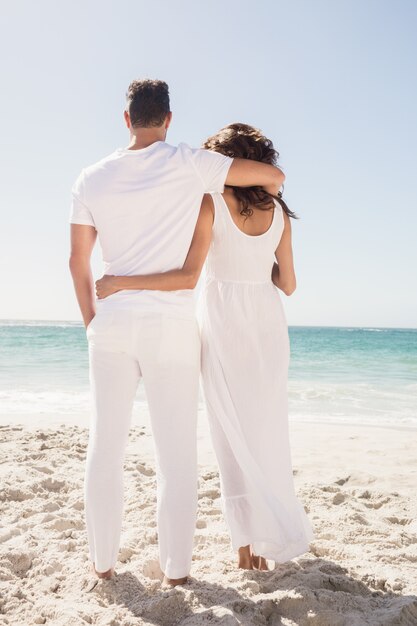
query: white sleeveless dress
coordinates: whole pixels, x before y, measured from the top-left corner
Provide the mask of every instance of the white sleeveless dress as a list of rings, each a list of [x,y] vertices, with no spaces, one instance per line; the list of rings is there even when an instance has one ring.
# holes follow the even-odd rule
[[[276,249],[284,228],[283,210],[277,202],[270,229],[257,237],[245,234],[236,226],[221,193],[212,194],[215,212],[212,241],[206,264],[206,275],[199,306],[202,343],[202,380],[211,435],[220,470],[222,510],[230,530],[233,549],[252,544],[255,554],[282,563],[309,550],[309,541],[315,537],[304,507],[295,495],[289,442],[287,385],[290,349],[287,323],[278,288],[272,283],[271,274]]]

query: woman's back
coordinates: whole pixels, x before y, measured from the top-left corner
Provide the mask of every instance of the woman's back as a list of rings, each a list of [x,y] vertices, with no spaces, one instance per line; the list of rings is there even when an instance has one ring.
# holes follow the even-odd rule
[[[212,240],[207,260],[207,278],[226,282],[247,283],[271,283],[271,273],[275,258],[275,252],[280,240],[284,227],[284,220],[281,206],[276,201],[271,222],[271,212],[254,209],[254,215],[257,219],[248,218],[245,223],[241,217],[231,196],[228,201],[233,211],[233,217],[223,195],[219,193],[212,194],[215,214],[214,218]],[[249,225],[248,232],[243,232],[242,227]]]

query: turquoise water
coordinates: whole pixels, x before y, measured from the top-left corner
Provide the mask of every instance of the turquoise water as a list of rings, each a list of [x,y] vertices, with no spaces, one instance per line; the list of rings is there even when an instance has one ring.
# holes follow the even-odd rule
[[[291,361],[289,383],[290,414],[295,417],[369,423],[392,423],[417,425],[417,329],[356,328],[340,327],[291,327],[289,331],[291,343]]]
[[[290,327],[291,359],[289,378],[289,406],[291,418],[369,423],[391,423],[417,425],[417,329],[348,328],[336,327]],[[1,321],[0,329],[0,413],[4,415],[15,413],[84,413],[89,411],[88,353],[84,327],[79,322],[29,322]],[[139,386],[137,402],[145,402],[143,387]]]

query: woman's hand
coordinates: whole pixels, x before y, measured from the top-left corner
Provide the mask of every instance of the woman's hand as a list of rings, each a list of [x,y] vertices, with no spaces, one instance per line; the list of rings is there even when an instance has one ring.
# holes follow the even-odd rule
[[[106,273],[103,277],[95,282],[96,288],[96,294],[98,299],[102,299],[120,290],[115,286],[115,276],[111,275],[106,275]]]

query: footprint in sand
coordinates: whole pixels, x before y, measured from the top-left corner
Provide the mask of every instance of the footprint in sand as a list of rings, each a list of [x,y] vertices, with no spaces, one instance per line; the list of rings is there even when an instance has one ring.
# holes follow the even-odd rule
[[[350,516],[350,520],[355,521],[363,525],[369,525],[369,523],[364,516],[363,516],[357,512]]]
[[[413,520],[412,519],[404,518],[399,518],[395,516],[388,516],[390,517],[385,517],[384,520],[389,522],[393,524],[398,524],[403,526],[411,524]]]
[[[31,453],[33,454],[26,455],[26,456],[24,459],[25,461],[30,459],[33,460],[45,460],[46,456],[45,454],[37,453]]]
[[[57,518],[47,527],[51,529],[61,532],[67,530],[75,530],[81,528],[81,522],[61,518]]]
[[[55,471],[50,468],[46,466],[41,466],[31,465],[30,467],[40,472],[48,475],[53,473]]]
[[[41,487],[49,491],[56,492],[63,490],[61,491],[68,491],[68,486],[65,481],[56,480],[56,479],[49,478],[41,482]],[[66,486],[66,489],[64,490],[64,486]]]
[[[7,487],[0,491],[0,501],[14,501],[21,502],[30,499],[34,498],[34,494],[27,491],[22,491],[24,490]]]
[[[335,481],[335,483],[341,486],[343,486],[349,480],[351,476],[350,475],[345,478],[341,478]]]
[[[328,493],[336,493],[340,492],[340,488],[333,485],[323,485],[321,486],[320,487],[321,491]]]
[[[417,535],[411,534],[409,534],[405,532],[403,532],[401,537],[402,545],[407,547],[411,545],[417,544]]]
[[[391,497],[386,497],[377,501],[369,502],[364,502],[364,504],[367,508],[374,509],[378,509],[380,508],[391,501]]]

